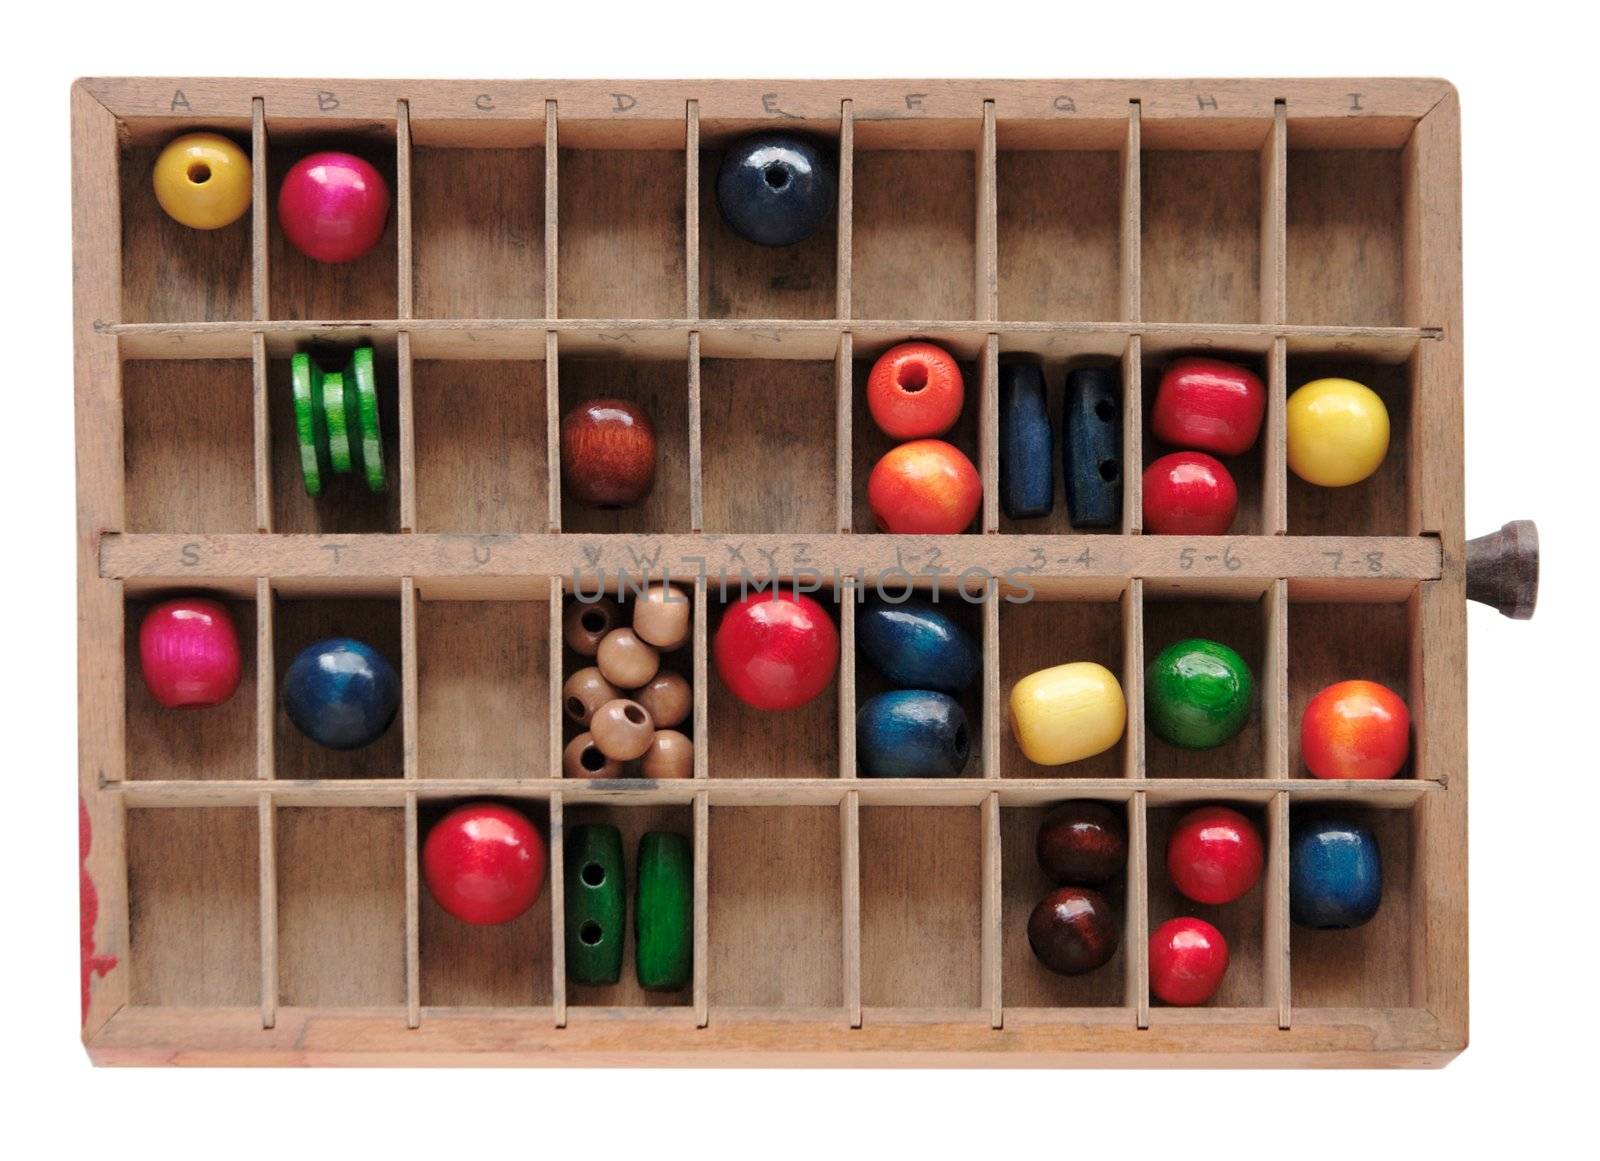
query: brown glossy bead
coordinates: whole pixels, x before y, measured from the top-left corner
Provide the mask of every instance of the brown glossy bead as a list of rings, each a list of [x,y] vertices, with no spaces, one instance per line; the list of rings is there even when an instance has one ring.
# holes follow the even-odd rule
[[[633,626],[638,636],[648,643],[662,650],[672,650],[680,647],[687,641],[690,632],[691,598],[681,590],[672,585],[656,584],[648,587],[642,596],[635,600],[633,608]]]
[[[642,764],[643,777],[654,779],[689,778],[693,776],[694,749],[692,741],[682,733],[672,729],[663,729],[655,732],[651,746],[645,753]]]
[[[649,418],[635,404],[615,399],[590,400],[569,411],[561,425],[561,448],[563,479],[569,495],[583,506],[602,508],[625,507],[642,501],[652,490],[656,467],[656,438]]]
[[[596,710],[606,703],[621,697],[621,692],[603,677],[598,668],[590,666],[580,670],[571,675],[564,684],[562,694],[565,711],[570,719],[580,726],[587,726]]]
[[[661,670],[650,682],[635,692],[633,696],[650,714],[659,729],[672,728],[683,723],[689,716],[692,706],[692,691],[688,682],[681,674],[668,670]]]
[[[591,733],[595,743],[606,757],[620,761],[628,761],[641,757],[652,745],[656,731],[649,714],[636,702],[625,699],[616,699],[600,707],[590,719]]]
[[[655,648],[641,640],[632,628],[623,627],[610,631],[600,643],[597,655],[597,663],[604,678],[621,689],[634,690],[648,684],[659,670],[659,654]]]
[[[563,755],[563,776],[568,778],[613,779],[623,777],[623,770],[620,762],[606,756],[596,743],[591,733],[585,732],[573,738],[566,746]]]
[[[1037,836],[1036,853],[1040,867],[1056,884],[1067,885],[1101,886],[1118,877],[1126,865],[1128,847],[1125,823],[1121,812],[1104,803],[1091,800],[1067,802],[1053,810],[1042,823]]]
[[[567,646],[580,655],[588,657],[595,656],[604,637],[623,622],[620,606],[610,597],[602,597],[598,601],[586,603],[575,600],[570,602],[564,616],[564,635]]]
[[[1109,902],[1096,890],[1080,887],[1062,887],[1052,892],[1035,907],[1028,921],[1028,941],[1036,957],[1050,971],[1067,976],[1083,974],[1102,966],[1112,958],[1120,942],[1119,923]]]

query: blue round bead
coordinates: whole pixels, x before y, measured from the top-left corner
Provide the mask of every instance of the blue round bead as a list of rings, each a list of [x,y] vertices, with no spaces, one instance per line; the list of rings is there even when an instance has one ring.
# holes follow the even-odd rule
[[[1382,891],[1382,873],[1380,852],[1373,832],[1358,824],[1339,820],[1320,820],[1299,825],[1292,834],[1290,856],[1290,902],[1292,919],[1298,925],[1315,929],[1340,929],[1358,927],[1372,918],[1380,906]]]
[[[961,693],[972,685],[981,670],[981,653],[971,636],[949,615],[925,599],[913,598],[897,604],[874,598],[864,604],[856,619],[856,643],[863,656],[893,685],[905,689],[927,689],[950,693]]]
[[[350,638],[330,638],[314,643],[295,656],[282,681],[282,702],[289,719],[305,736],[326,747],[341,750],[357,749],[374,741],[386,731],[397,713],[401,685],[391,665],[379,652],[364,643]]]
[[[959,776],[966,766],[971,747],[965,714],[960,705],[944,693],[918,690],[898,690],[879,694],[865,703],[858,711],[856,725],[857,756],[860,774],[866,777],[905,778]]]
[[[837,183],[833,161],[807,139],[786,134],[761,133],[733,143],[725,153],[717,178],[716,195],[723,218],[736,233],[749,241],[766,246],[788,246],[810,237],[826,219],[835,202]]]

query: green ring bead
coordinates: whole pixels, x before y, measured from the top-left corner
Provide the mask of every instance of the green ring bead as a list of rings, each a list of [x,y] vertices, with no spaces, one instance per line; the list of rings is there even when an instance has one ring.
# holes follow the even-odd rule
[[[323,479],[330,469],[326,430],[320,407],[321,373],[308,354],[301,352],[293,355],[291,362],[291,376],[295,421],[303,480],[307,494],[313,497],[321,496],[323,488]]]
[[[384,492],[387,486],[382,452],[373,347],[364,346],[356,349],[352,355],[346,374],[352,410],[356,420],[357,439],[353,440],[355,456],[359,461],[370,492]]]
[[[345,386],[345,377],[342,371],[324,372],[321,380],[320,401],[327,432],[329,452],[333,471],[342,474],[350,472],[352,467],[348,404]]]
[[[1159,737],[1173,745],[1188,749],[1209,749],[1225,744],[1239,733],[1250,717],[1254,682],[1248,666],[1236,651],[1215,641],[1191,637],[1174,643],[1162,650],[1146,669],[1145,703],[1148,725]]]

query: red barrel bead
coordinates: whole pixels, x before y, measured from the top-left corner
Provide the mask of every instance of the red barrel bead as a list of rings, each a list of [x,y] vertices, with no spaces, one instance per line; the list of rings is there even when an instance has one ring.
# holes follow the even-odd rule
[[[1147,468],[1143,477],[1143,528],[1147,533],[1181,535],[1221,535],[1230,531],[1237,509],[1237,487],[1229,471],[1220,461],[1202,452],[1180,451],[1160,457]]]
[[[759,710],[786,710],[802,706],[820,694],[832,680],[838,664],[840,648],[838,632],[828,612],[816,601],[805,594],[770,592],[750,593],[728,607],[713,640],[713,656],[719,677],[736,697]]]
[[[1208,922],[1192,917],[1178,917],[1164,923],[1150,936],[1148,957],[1150,989],[1155,996],[1165,1003],[1177,1006],[1191,1006],[1205,1003],[1213,997],[1220,986],[1228,965],[1228,946],[1220,931]]]
[[[241,681],[241,651],[234,620],[226,607],[212,599],[184,598],[162,602],[148,611],[140,624],[139,641],[141,674],[153,698],[165,708],[201,708],[219,705],[230,699]]]
[[[1157,438],[1175,447],[1199,449],[1222,455],[1236,455],[1247,451],[1256,441],[1264,415],[1266,394],[1260,378],[1249,369],[1216,359],[1191,357],[1177,360],[1168,367],[1160,380],[1151,417],[1152,430]]]
[[[448,914],[473,925],[495,925],[510,922],[526,912],[538,898],[545,879],[548,857],[544,837],[522,813],[501,804],[480,802],[456,807],[430,829],[423,849],[424,874],[430,894]]]
[[[1263,845],[1256,827],[1242,814],[1227,807],[1209,806],[1192,810],[1180,819],[1169,837],[1166,854],[1167,871],[1175,888],[1187,898],[1202,904],[1219,905],[1238,899],[1249,891],[1260,878],[1264,861]]]

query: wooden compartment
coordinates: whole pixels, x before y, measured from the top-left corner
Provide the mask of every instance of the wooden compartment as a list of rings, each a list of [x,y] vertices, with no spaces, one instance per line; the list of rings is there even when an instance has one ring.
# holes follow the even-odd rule
[[[1291,777],[1312,777],[1302,761],[1301,724],[1308,703],[1319,691],[1336,682],[1357,679],[1379,682],[1400,696],[1414,717],[1411,756],[1396,778],[1440,777],[1418,769],[1417,720],[1422,709],[1421,691],[1410,688],[1417,650],[1415,616],[1411,604],[1354,602],[1322,603],[1294,601],[1291,593],[1288,615],[1288,715],[1285,732],[1288,748],[1288,771]]]
[[[541,361],[505,360],[417,360],[413,372],[415,451],[416,531],[431,532],[496,533],[546,531],[550,523],[548,495],[548,427],[546,409],[546,364]]]
[[[1386,327],[1404,324],[1404,208],[1405,158],[1401,149],[1335,138],[1324,147],[1318,133],[1301,133],[1290,119],[1286,173],[1286,275],[1287,321],[1294,324]]]
[[[134,360],[123,365],[123,465],[127,526],[130,531],[251,532],[256,530],[254,465],[252,364],[247,360]]]

